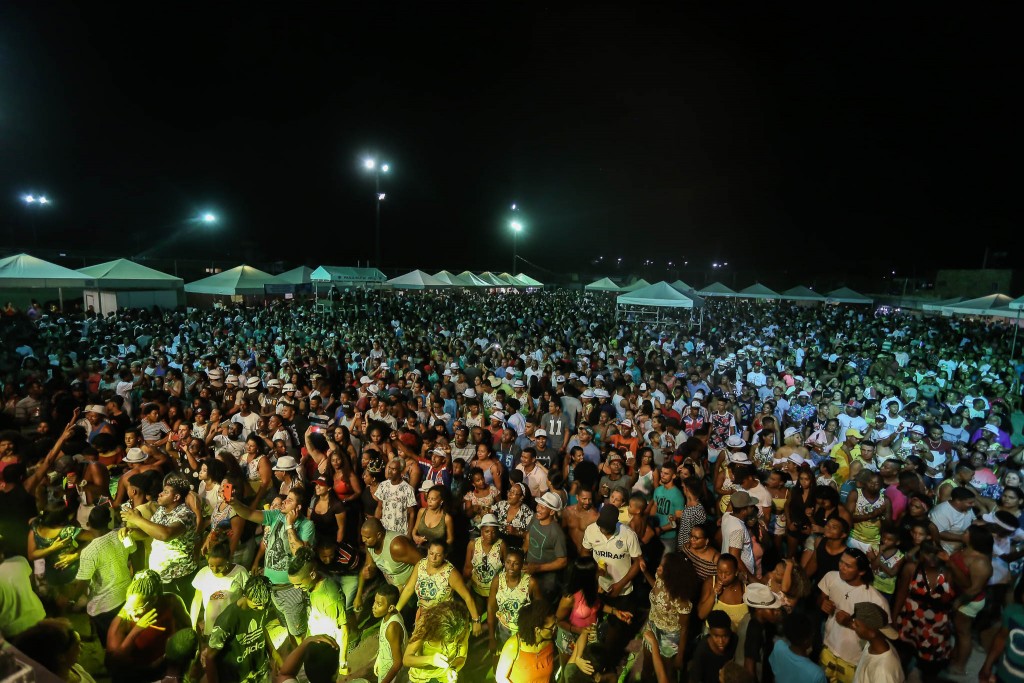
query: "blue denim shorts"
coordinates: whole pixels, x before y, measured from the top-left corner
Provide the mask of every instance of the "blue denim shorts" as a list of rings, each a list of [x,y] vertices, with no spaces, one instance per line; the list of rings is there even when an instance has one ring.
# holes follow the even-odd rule
[[[666,658],[673,657],[679,652],[680,631],[667,631],[660,629],[648,620],[645,628],[654,634],[658,641],[661,656]],[[645,640],[645,647],[647,645]]]

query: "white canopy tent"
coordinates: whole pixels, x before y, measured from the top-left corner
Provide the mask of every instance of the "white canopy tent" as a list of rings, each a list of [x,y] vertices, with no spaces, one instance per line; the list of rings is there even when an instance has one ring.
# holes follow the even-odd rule
[[[662,281],[630,292],[623,292],[616,297],[616,319],[626,318],[638,322],[662,324],[667,323],[685,325],[699,329],[702,323],[703,300],[695,296],[689,296],[679,291],[666,282]],[[690,311],[685,315],[679,315],[685,311]]]
[[[529,287],[534,288],[543,288],[545,284],[523,273],[518,273],[515,277],[520,281],[524,283]]]
[[[1024,295],[1012,301],[1008,304],[1009,308],[1016,310],[1024,309]]]
[[[94,279],[74,270],[22,253],[0,259],[0,287],[4,292],[6,299],[16,302],[19,306],[28,304],[33,299],[43,300],[56,296],[63,310],[64,295],[77,297],[86,286],[95,286]]]
[[[764,299],[780,299],[780,294],[759,283],[755,283],[737,292],[738,296],[743,298]]]
[[[465,271],[457,276],[458,278],[463,284],[462,286],[469,287],[486,287],[484,288],[494,287],[494,285],[481,279],[481,278],[469,271]]]
[[[418,290],[448,287],[453,286],[443,281],[420,270],[413,270],[413,271],[391,279],[387,281],[387,285],[396,289],[407,290]]]
[[[686,293],[686,292],[695,291],[695,288],[681,280],[677,279],[671,283],[670,282],[671,286],[679,291]]]
[[[584,289],[587,291],[618,292],[622,291],[620,287],[613,282],[610,278],[604,277],[585,286]]]
[[[240,296],[261,297],[265,296],[265,286],[275,284],[275,278],[270,274],[248,265],[241,265],[236,267],[187,284],[184,288],[186,293],[236,297]]]
[[[353,285],[382,284],[388,279],[378,268],[319,266],[310,273],[310,280],[315,283],[326,283],[338,285]]]
[[[311,274],[315,271],[307,266],[299,266],[299,267],[289,270],[274,276],[275,281],[280,284],[297,285],[312,284]]]
[[[633,292],[650,286],[652,284],[641,278],[628,285],[621,287],[619,291],[626,292]]]
[[[826,294],[826,302],[831,303],[862,304],[873,304],[873,299],[847,287],[841,287]]]
[[[664,307],[673,308],[694,308],[695,304],[699,305],[699,300],[681,293],[666,282],[662,281],[633,291],[621,293],[616,300],[619,305]]]
[[[927,312],[941,312],[944,307],[954,305],[964,301],[964,298],[960,296],[942,300],[937,300],[921,304],[921,310]]]
[[[504,288],[513,288],[517,286],[503,279],[499,276],[487,271],[478,274],[478,278],[493,287]]]
[[[826,297],[805,286],[796,286],[781,292],[780,296],[783,300],[805,302],[824,302]]]
[[[184,303],[184,280],[126,259],[118,259],[80,269],[79,273],[95,279],[95,287],[87,287],[83,292],[84,305],[103,315],[125,308],[148,308],[155,306],[165,309],[172,309]]]
[[[710,297],[736,297],[737,293],[732,289],[725,285],[719,282],[715,282],[703,288],[698,292],[701,296]]]
[[[526,288],[534,286],[530,285],[517,276],[505,272],[499,274],[498,277],[513,284],[516,288]]]
[[[997,293],[944,306],[942,310],[943,315],[967,315],[1014,318],[1017,309],[1011,309],[1009,305],[1014,301],[1011,297]]]
[[[462,282],[458,276],[445,270],[435,273],[433,277],[451,286],[458,287],[465,287],[466,285]]]

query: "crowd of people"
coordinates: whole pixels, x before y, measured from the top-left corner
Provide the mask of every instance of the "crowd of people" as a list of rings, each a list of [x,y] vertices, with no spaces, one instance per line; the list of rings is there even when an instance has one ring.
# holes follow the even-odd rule
[[[913,669],[926,681],[965,675],[974,647],[983,648],[982,680],[1024,681],[1024,495],[1019,415],[1024,364],[1011,351],[1012,329],[995,322],[877,312],[867,308],[709,299],[700,325],[617,317],[611,297],[568,290],[516,293],[350,291],[339,294],[326,309],[293,302],[187,310],[8,314],[2,318],[0,478],[0,634],[64,681],[160,681],[340,681],[353,673],[349,656],[365,640],[377,648],[371,671],[379,683],[477,681],[760,681],[899,682]],[[104,648],[104,669],[88,671],[79,661],[83,638]],[[90,629],[74,629],[66,617],[85,611]]]

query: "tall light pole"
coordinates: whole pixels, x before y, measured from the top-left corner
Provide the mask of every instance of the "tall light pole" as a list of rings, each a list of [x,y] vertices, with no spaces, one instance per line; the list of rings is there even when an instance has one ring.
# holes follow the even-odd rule
[[[33,245],[38,247],[38,238],[34,211],[36,210],[35,207],[48,207],[52,202],[44,195],[40,195],[26,194],[21,198],[28,208],[30,221],[33,235]]]
[[[509,225],[513,232],[513,266],[510,274],[514,276],[518,262],[518,239],[519,233],[523,230],[524,226],[522,222],[519,218],[519,206],[516,202],[511,204],[512,218]]]
[[[388,173],[390,169],[390,165],[386,163],[378,164],[377,159],[369,158],[364,160],[364,167],[374,173],[375,185],[375,230],[374,251],[375,257],[374,264],[378,269],[381,267],[380,244],[380,212],[381,204],[385,198],[385,194],[380,191],[380,175],[383,173]]]
[[[518,257],[517,252],[518,235],[521,231],[523,227],[519,221],[513,220],[510,224],[513,234],[514,245],[513,252],[513,267],[510,274],[515,276],[515,271],[517,264]]]

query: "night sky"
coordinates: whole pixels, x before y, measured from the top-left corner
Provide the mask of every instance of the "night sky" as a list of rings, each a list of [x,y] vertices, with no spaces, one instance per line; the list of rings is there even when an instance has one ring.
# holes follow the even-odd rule
[[[747,285],[747,274],[787,270],[790,285],[804,274],[979,267],[988,246],[990,267],[1019,261],[1019,242],[1010,245],[1017,111],[1010,101],[1018,80],[1011,15],[982,15],[979,6],[961,7],[965,15],[822,14],[776,6],[741,11],[594,6],[581,10],[491,3],[394,5],[386,3],[278,3],[275,13],[252,11],[258,5],[20,2],[0,6],[0,184],[6,196],[0,215],[3,243],[31,247],[30,217],[18,197],[45,191],[55,203],[35,219],[41,242],[79,253],[131,256],[139,245],[209,209],[223,219],[213,234],[199,227],[155,249],[159,256],[218,256],[311,265],[354,265],[373,256],[373,184],[360,162],[369,153],[392,164],[382,216],[385,270],[509,270],[512,261],[511,202],[522,207],[519,252],[533,264],[517,268],[541,278],[573,270],[596,276],[634,273],[661,280],[669,261],[690,263],[668,275],[699,280],[712,261],[728,261]]]

